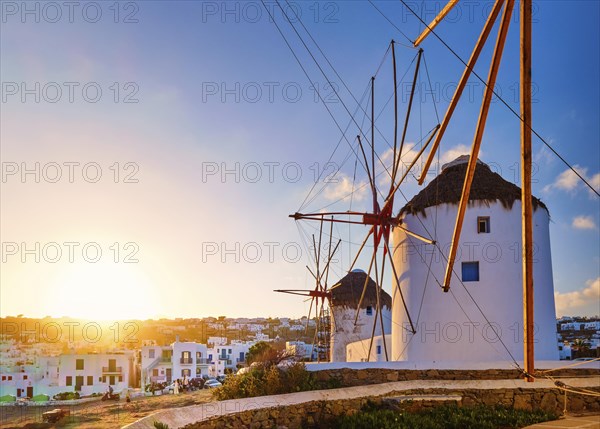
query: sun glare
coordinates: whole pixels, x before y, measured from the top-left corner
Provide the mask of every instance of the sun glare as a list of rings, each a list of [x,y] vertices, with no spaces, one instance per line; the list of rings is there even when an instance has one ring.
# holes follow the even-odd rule
[[[47,303],[48,313],[58,316],[66,316],[97,321],[151,318],[160,311],[159,300],[157,294],[157,290],[137,265],[133,264],[109,264],[98,264],[76,265],[65,267],[64,272],[54,287],[47,290],[45,299]]]

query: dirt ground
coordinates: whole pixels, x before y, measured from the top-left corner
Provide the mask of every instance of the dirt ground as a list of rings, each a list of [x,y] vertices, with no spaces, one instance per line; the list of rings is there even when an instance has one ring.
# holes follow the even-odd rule
[[[129,404],[122,399],[118,402],[110,401],[106,402],[96,401],[78,405],[61,407],[55,406],[22,406],[0,407],[0,429],[29,429],[64,428],[87,428],[91,429],[118,428],[161,409],[194,405],[213,401],[210,390],[199,390],[199,391],[183,393],[178,395],[164,395],[134,398]],[[69,409],[71,415],[54,424],[42,423],[42,413],[56,408]]]

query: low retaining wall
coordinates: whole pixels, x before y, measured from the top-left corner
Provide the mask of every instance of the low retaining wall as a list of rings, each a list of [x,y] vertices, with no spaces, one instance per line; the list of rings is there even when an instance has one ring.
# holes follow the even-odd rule
[[[428,400],[426,395],[449,395],[463,397],[458,403],[459,406],[492,405],[501,405],[527,410],[542,409],[562,416],[564,405],[564,394],[557,389],[548,389],[502,389],[484,390],[476,389],[458,390],[434,389],[394,392],[388,396],[325,401],[315,401],[289,406],[274,407],[257,410],[251,410],[229,415],[216,417],[200,422],[184,426],[184,429],[266,428],[283,427],[290,429],[328,427],[327,421],[336,417],[355,414],[368,403],[378,405],[410,395],[423,397],[419,400],[402,402],[398,404],[399,409],[413,411],[449,403],[457,403],[456,399],[449,396],[446,401],[440,398]],[[597,397],[568,393],[567,398],[567,409],[571,412],[600,412],[600,403]],[[599,393],[600,388],[592,388]]]
[[[341,369],[327,369],[314,371],[315,377],[321,381],[334,381],[341,387],[348,387],[399,381],[418,380],[500,380],[521,379],[522,375],[517,369],[460,370],[444,369],[412,370],[380,368],[352,369],[348,368]],[[553,377],[569,377],[600,376],[600,369],[588,368],[569,368],[557,370],[551,372]],[[536,374],[541,376],[543,369],[539,369]]]

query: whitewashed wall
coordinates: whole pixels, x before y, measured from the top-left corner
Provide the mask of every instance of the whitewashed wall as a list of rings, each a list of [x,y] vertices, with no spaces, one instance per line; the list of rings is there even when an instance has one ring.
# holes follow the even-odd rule
[[[376,309],[373,305],[372,315],[367,315],[366,309],[361,309],[358,318],[357,324],[354,323],[356,316],[356,309],[345,306],[332,306],[331,310],[334,316],[331,325],[331,349],[330,360],[333,362],[343,362],[347,361],[346,348],[348,344],[358,341],[371,338]],[[386,334],[391,333],[391,310],[386,305],[382,309],[383,326]],[[375,333],[376,337],[382,335],[381,324],[378,315]]]
[[[488,205],[478,202],[470,205],[466,212],[455,268],[456,273],[461,277],[461,261],[480,261],[480,282],[464,282],[465,290],[456,276],[452,278],[450,293],[444,293],[438,283],[442,283],[447,262],[434,247],[409,236],[398,227],[393,233],[394,259],[400,275],[399,282],[418,332],[414,336],[397,325],[407,325],[408,320],[402,306],[397,289],[394,284],[392,348],[394,360],[421,361],[461,361],[466,362],[512,360],[493,331],[495,327],[510,353],[518,360],[523,360],[523,314],[521,242],[521,203],[517,200],[510,211],[497,202]],[[553,283],[549,231],[549,217],[546,210],[539,208],[534,213],[534,240],[536,247],[534,259],[534,286],[536,335],[535,356],[537,360],[558,360]],[[404,223],[409,230],[425,236],[434,235],[443,253],[447,256],[458,209],[457,205],[443,204],[425,209],[426,216],[405,215]],[[477,234],[477,216],[490,216],[490,234]],[[482,316],[467,291],[471,294],[489,320]],[[429,263],[432,258],[431,272],[427,281]],[[420,317],[416,320],[423,299]]]

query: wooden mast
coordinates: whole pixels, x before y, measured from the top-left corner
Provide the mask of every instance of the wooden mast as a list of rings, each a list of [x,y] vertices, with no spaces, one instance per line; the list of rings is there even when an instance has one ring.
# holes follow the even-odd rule
[[[414,43],[414,47],[418,47],[419,45],[441,21],[451,10],[458,2],[460,0],[450,0],[446,5],[427,27],[426,27],[415,41]]]
[[[478,156],[487,118],[499,67],[507,34],[511,16],[514,4],[514,0],[507,0],[503,14],[493,55],[478,121],[468,164],[460,201],[446,269],[443,286],[444,293],[449,291],[458,246],[460,245],[460,237],[464,218],[469,199],[470,189],[475,173]]]
[[[523,294],[524,316],[524,369],[526,373],[526,381],[531,382],[535,380],[529,375],[534,373],[534,321],[533,258],[532,202],[531,183],[531,164],[532,160],[531,147],[531,29],[532,6],[531,0],[521,0],[520,9],[520,76],[521,84],[520,88],[521,130],[521,194],[522,216],[522,240],[524,248],[522,261],[523,265]]]
[[[442,122],[440,130],[433,144],[428,157],[422,169],[420,177],[418,181],[419,185],[423,184],[426,178],[429,169],[438,149],[443,136],[455,109],[459,101],[473,69],[478,60],[480,54],[494,25],[503,4],[503,0],[496,0],[492,10],[488,18],[465,68],[448,107]]]

